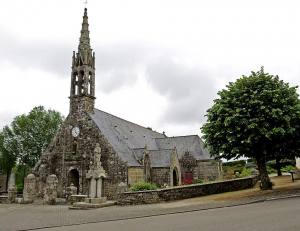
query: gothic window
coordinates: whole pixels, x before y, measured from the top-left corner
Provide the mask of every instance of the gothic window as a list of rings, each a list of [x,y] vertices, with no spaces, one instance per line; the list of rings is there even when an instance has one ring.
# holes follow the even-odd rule
[[[82,71],[80,71],[79,76],[79,84],[78,82],[79,90],[79,95],[83,94],[84,88],[84,72]]]
[[[92,88],[91,90],[92,86],[92,74],[93,73],[89,72],[88,83],[88,94],[91,95],[92,95]]]
[[[76,140],[73,144],[72,149],[73,154],[76,155],[77,153],[77,147],[78,149],[77,144]]]
[[[72,75],[71,91],[71,95],[76,95],[77,93],[77,74],[75,71]]]
[[[74,95],[78,95],[78,74],[76,73],[74,73],[74,78],[73,76],[74,80],[74,84],[73,82],[74,86]]]

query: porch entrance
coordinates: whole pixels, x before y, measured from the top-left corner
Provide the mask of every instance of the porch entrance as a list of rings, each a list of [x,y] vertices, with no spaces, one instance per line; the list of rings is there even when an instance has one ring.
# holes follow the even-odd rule
[[[68,178],[68,185],[71,185],[72,182],[77,189],[77,194],[79,194],[79,173],[77,169],[73,169],[69,171]]]
[[[178,186],[178,175],[176,169],[174,169],[173,172],[173,186]]]

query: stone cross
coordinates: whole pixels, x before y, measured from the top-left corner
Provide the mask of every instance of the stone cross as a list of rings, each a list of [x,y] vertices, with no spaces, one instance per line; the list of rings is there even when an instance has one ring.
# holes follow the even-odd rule
[[[98,169],[102,167],[101,162],[101,151],[102,151],[100,146],[99,143],[97,143],[95,148],[94,151],[94,166],[97,170]]]
[[[101,198],[102,196],[102,189],[103,179],[106,178],[106,174],[101,163],[101,151],[102,151],[99,143],[97,143],[94,150],[94,153],[92,161],[90,163],[90,168],[88,172],[86,174],[86,178],[89,179],[89,188],[88,197],[91,198]]]

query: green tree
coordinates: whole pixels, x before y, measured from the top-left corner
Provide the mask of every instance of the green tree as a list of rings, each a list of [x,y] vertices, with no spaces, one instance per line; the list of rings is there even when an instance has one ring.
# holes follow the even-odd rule
[[[59,112],[52,110],[45,110],[43,106],[39,106],[34,108],[27,114],[23,114],[14,118],[13,122],[11,123],[10,127],[6,126],[3,130],[3,142],[5,150],[11,155],[16,157],[18,164],[26,165],[32,169],[40,157],[41,153],[45,150],[56,133],[63,121],[63,116]]]
[[[203,137],[212,156],[219,158],[229,159],[242,157],[255,158],[260,174],[262,189],[268,189],[273,187],[268,176],[266,166],[266,160],[273,159],[277,154],[281,158],[285,155],[298,155],[300,151],[299,133],[300,103],[296,89],[298,87],[291,87],[277,77],[264,72],[263,68],[257,72],[252,72],[250,76],[243,76],[234,83],[230,82],[225,89],[218,92],[219,98],[215,100],[213,105],[207,112],[207,121],[201,129],[204,135]]]
[[[14,154],[7,151],[4,146],[4,136],[3,132],[0,132],[0,167],[3,173],[6,174],[6,190],[8,190],[8,185],[9,177],[12,171],[12,170],[16,163],[16,157]]]

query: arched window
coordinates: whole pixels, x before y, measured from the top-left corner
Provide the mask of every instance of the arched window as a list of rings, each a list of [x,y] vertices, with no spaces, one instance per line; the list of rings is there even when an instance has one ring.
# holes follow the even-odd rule
[[[92,74],[93,73],[89,72],[88,81],[88,94],[91,95],[92,95]]]
[[[72,146],[72,151],[75,156],[77,153],[77,147],[78,149],[77,145],[78,146],[76,141],[75,141]]]
[[[78,95],[79,95],[83,94],[84,88],[84,72],[82,71],[79,72],[78,86],[79,90],[78,91]]]
[[[75,95],[78,95],[79,94],[78,83],[79,82],[78,75],[79,74],[75,73]]]

